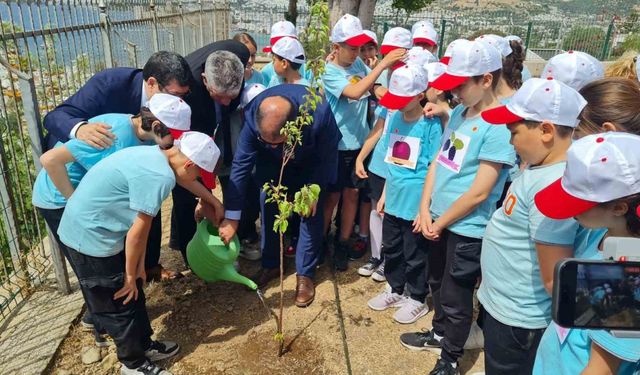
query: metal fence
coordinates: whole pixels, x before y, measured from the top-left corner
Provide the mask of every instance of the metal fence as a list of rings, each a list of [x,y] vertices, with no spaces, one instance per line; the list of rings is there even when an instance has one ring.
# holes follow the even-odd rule
[[[69,292],[69,286],[65,269],[57,251],[51,251],[52,243],[42,241],[47,233],[45,223],[31,204],[31,187],[40,168],[39,159],[43,135],[40,118],[73,93],[97,71],[114,66],[141,66],[153,52],[164,49],[186,54],[214,40],[228,38],[230,25],[230,7],[224,0],[175,1],[153,0],[53,0],[46,1],[20,0],[0,1],[0,136],[0,323],[36,287],[41,284],[53,265],[56,272],[59,290]]]

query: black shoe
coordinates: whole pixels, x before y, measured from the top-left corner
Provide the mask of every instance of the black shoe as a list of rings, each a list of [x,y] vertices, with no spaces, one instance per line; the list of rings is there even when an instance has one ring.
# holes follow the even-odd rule
[[[348,255],[350,260],[356,260],[362,258],[367,252],[369,240],[369,237],[364,238],[360,236],[354,243],[353,245],[349,247],[349,251]]]
[[[456,365],[455,369],[450,362],[446,361],[441,358],[439,358],[435,366],[431,372],[430,371],[429,375],[460,375],[460,372],[458,367]]]
[[[411,350],[420,351],[427,350],[432,348],[437,349],[441,348],[441,344],[440,340],[436,339],[432,330],[425,330],[427,331],[419,332],[405,333],[400,336],[400,340],[402,345],[407,348]]]
[[[179,345],[174,342],[168,341],[152,341],[149,349],[145,351],[145,355],[151,362],[155,362],[169,358],[177,354],[180,349]]]
[[[337,242],[334,248],[333,261],[334,266],[337,271],[346,271],[348,268],[348,256],[349,246],[347,242]]]
[[[139,367],[134,369],[130,369],[126,366],[122,364],[121,371],[121,375],[172,375],[172,373],[159,367],[148,361]]]
[[[86,310],[83,315],[81,321],[82,330],[87,331],[93,331],[95,327],[93,321],[93,319],[91,315],[88,310]]]

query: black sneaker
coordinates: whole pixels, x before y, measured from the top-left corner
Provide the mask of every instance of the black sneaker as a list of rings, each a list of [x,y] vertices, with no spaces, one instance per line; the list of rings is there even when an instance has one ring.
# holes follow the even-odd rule
[[[124,365],[121,366],[121,375],[173,375],[172,373],[159,367],[148,361],[139,367],[134,369],[129,368]]]
[[[346,242],[337,242],[334,247],[333,262],[334,266],[337,271],[346,271],[348,268],[348,260],[349,244]]]
[[[348,255],[350,260],[356,260],[362,258],[367,252],[368,247],[369,239],[368,237],[362,237],[358,236],[358,239],[354,243],[349,249]]]
[[[382,262],[383,261],[378,258],[370,257],[367,263],[362,266],[357,270],[358,274],[362,276],[367,277],[371,276]]]
[[[428,375],[460,375],[459,367],[457,366],[454,368],[450,362],[446,361],[441,358],[439,358],[436,364],[433,369]]]
[[[436,339],[432,330],[425,330],[421,332],[404,333],[400,336],[400,340],[402,345],[407,348],[411,350],[418,351],[433,349],[441,349],[441,344],[440,340]]]
[[[177,354],[180,349],[179,345],[174,342],[168,341],[152,341],[149,350],[145,351],[145,355],[150,361],[155,362],[169,358]]]

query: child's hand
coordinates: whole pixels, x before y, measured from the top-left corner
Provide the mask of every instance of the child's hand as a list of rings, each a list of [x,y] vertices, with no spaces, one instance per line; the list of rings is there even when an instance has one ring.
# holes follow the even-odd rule
[[[427,209],[426,212],[421,212],[419,216],[420,220],[420,229],[424,237],[428,239],[433,240],[433,221],[431,216]]]
[[[418,213],[412,224],[413,228],[412,232],[418,234],[416,233],[421,233],[421,223],[420,214]]]
[[[447,113],[446,109],[441,106],[438,105],[430,102],[428,102],[425,106],[423,110],[424,116],[428,118],[439,117],[441,117],[447,115]]]
[[[362,179],[364,179],[368,178],[368,176],[365,169],[363,161],[359,159],[356,159],[356,163],[355,172],[358,177]]]
[[[381,65],[385,68],[389,68],[393,66],[399,61],[405,58],[407,53],[406,49],[399,48],[392,51],[384,57],[380,64]]]
[[[371,69],[375,68],[379,61],[377,57],[377,56],[375,57],[367,58],[366,62],[365,62],[367,66]]]
[[[384,215],[384,209],[385,203],[384,199],[381,198],[377,203],[376,210],[380,215]]]
[[[335,50],[331,52],[327,55],[327,56],[325,60],[328,63],[333,62],[336,58],[336,56],[337,54]]]

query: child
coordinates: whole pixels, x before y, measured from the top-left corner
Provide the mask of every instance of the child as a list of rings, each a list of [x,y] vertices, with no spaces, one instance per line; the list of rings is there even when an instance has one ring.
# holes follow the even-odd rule
[[[423,115],[420,103],[427,88],[427,79],[421,66],[409,64],[394,71],[391,77],[389,90],[381,100],[381,105],[396,111],[390,117],[384,144],[388,145],[385,160],[388,169],[385,186],[377,206],[377,212],[384,213],[383,230],[383,245],[385,253],[385,276],[391,287],[391,291],[385,291],[368,302],[369,308],[379,311],[394,307],[401,307],[394,315],[394,320],[402,324],[411,324],[429,312],[425,300],[427,294],[426,273],[427,250],[424,237],[420,234],[418,221],[419,193],[422,189],[429,165],[438,150],[439,140],[442,135],[442,128],[438,118],[426,119]],[[409,297],[404,297],[405,283]]]
[[[302,77],[299,71],[305,60],[304,50],[302,45],[297,39],[289,37],[285,37],[278,40],[272,47],[272,62],[275,74],[272,78],[267,87],[271,87],[285,83],[298,84],[310,86],[309,81]]]
[[[636,81],[640,80],[640,74],[637,73],[640,71],[640,65],[638,62],[638,52],[634,50],[627,51],[620,57],[609,65],[606,69],[605,73],[605,77],[617,77],[628,78]]]
[[[412,41],[414,46],[422,48],[430,52],[434,55],[436,55],[438,50],[438,34],[433,25],[430,21],[419,21],[413,25],[411,30],[412,36]]]
[[[279,21],[274,24],[271,29],[270,42],[270,46],[263,48],[263,52],[269,53],[272,52],[272,46],[279,40],[285,37],[297,39],[297,31],[295,26],[290,21]],[[264,78],[264,83],[262,84],[268,85],[276,74],[274,70],[273,62],[270,62],[262,68],[261,72]],[[313,79],[311,71],[307,71],[305,66],[303,63],[299,70],[301,76],[310,81]]]
[[[368,132],[367,119],[368,96],[376,80],[382,72],[404,57],[405,51],[401,49],[391,52],[371,71],[359,58],[360,46],[372,40],[363,31],[359,19],[348,14],[339,19],[332,31],[332,39],[335,58],[328,64],[322,78],[327,99],[343,137],[339,144],[339,163],[336,183],[330,187],[330,192],[325,205],[325,233],[328,231],[333,212],[342,194],[343,202],[339,235],[334,254],[334,265],[339,271],[347,270],[349,253],[354,258],[362,257],[363,253],[356,253],[349,249],[348,240],[352,233],[358,201],[358,193],[352,177],[355,167],[355,160]]]
[[[459,374],[457,362],[463,353],[463,347],[468,337],[473,315],[473,294],[477,280],[480,275],[480,251],[484,230],[505,183],[508,173],[507,168],[514,164],[515,152],[509,142],[510,135],[506,127],[492,126],[479,117],[483,111],[499,106],[495,91],[501,73],[502,59],[498,50],[485,43],[477,41],[458,40],[454,45],[446,73],[431,84],[439,90],[450,90],[462,102],[452,112],[443,136],[441,150],[427,175],[420,206],[421,231],[429,241],[429,280],[435,311],[432,331],[406,334],[401,336],[401,341],[405,346],[422,350],[426,348],[442,348],[440,357],[430,375]]]
[[[626,133],[612,132],[587,136],[573,143],[567,154],[567,166],[563,176],[538,193],[535,198],[536,207],[542,214],[553,219],[561,220],[575,217],[580,224],[587,228],[606,228],[606,231],[592,231],[597,238],[581,249],[576,249],[575,257],[583,259],[601,259],[602,242],[606,236],[640,238],[640,152],[640,137]],[[536,356],[533,374],[633,374],[640,370],[640,340],[615,338],[606,330],[564,329],[552,322],[544,333]]]
[[[244,44],[248,48],[250,53],[250,57],[247,64],[245,68],[244,81],[245,79],[245,87],[254,84],[259,84],[264,85],[268,82],[265,82],[263,74],[253,68],[255,61],[257,50],[257,45],[255,41],[251,35],[245,32],[241,32],[234,35],[233,40],[237,41]]]
[[[598,79],[604,78],[604,67],[602,63],[592,56],[582,51],[570,51],[552,57],[545,66],[540,77],[543,78],[552,77],[563,82],[578,91],[587,84]]]
[[[364,30],[364,33],[372,39],[372,40],[361,47],[360,57],[367,66],[371,69],[375,68],[378,62],[378,44],[377,35],[373,32],[369,30]]]
[[[522,85],[523,82],[522,73],[524,65],[525,55],[524,50],[519,42],[510,41],[500,36],[492,34],[486,34],[477,38],[477,40],[483,41],[492,45],[498,49],[502,55],[503,61],[502,73],[500,81],[497,88],[496,95],[503,104],[507,104],[509,100]]]
[[[522,52],[525,58],[524,58],[526,61],[526,50],[524,42],[521,37],[514,35],[509,35],[504,38],[511,44],[513,50],[515,44],[519,45],[523,52]],[[523,64],[522,75],[522,81],[524,82],[531,78],[532,78],[531,72],[530,71],[525,64],[524,66]]]
[[[481,116],[487,122],[498,125],[506,124],[511,134],[511,142],[522,159],[529,166],[514,181],[501,208],[495,212],[486,228],[482,243],[481,259],[482,281],[478,293],[478,299],[482,305],[485,358],[485,371],[490,374],[499,373],[531,373],[538,344],[551,318],[551,296],[549,292],[553,278],[553,269],[558,260],[571,256],[579,231],[585,232],[573,219],[553,220],[546,218],[535,208],[534,197],[537,192],[562,176],[566,165],[566,152],[571,144],[573,130],[579,122],[578,116],[587,103],[579,93],[559,81],[532,78],[522,86],[507,105],[484,111]]]
[[[103,328],[114,339],[118,358],[122,364],[121,375],[168,374],[152,362],[175,356],[180,349],[177,344],[169,341],[161,342],[151,339],[152,331],[147,312],[143,288],[145,247],[152,219],[177,182],[187,186],[194,182],[203,170],[212,174],[219,153],[212,139],[206,135],[195,131],[182,134],[179,145],[164,150],[157,146],[135,146],[115,153],[96,164],[85,176],[67,203],[58,231],[60,239],[68,248],[70,262],[77,275],[86,304],[98,326]]]

